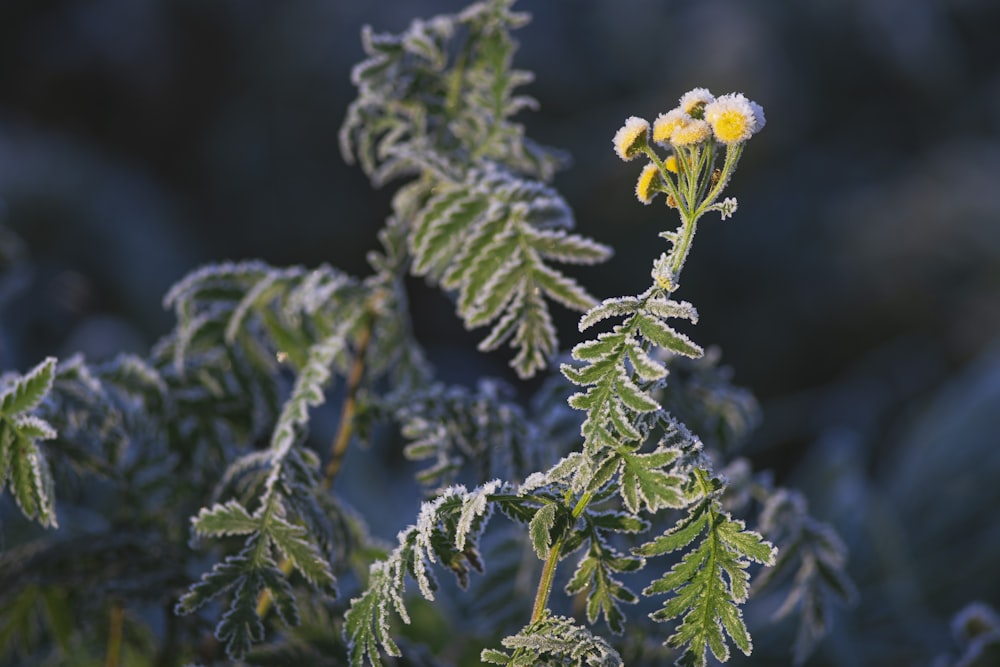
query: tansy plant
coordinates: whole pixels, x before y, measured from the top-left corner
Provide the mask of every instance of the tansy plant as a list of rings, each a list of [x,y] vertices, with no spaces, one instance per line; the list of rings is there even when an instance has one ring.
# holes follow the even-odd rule
[[[753,645],[741,609],[751,593],[750,570],[766,565],[757,582],[784,596],[777,615],[800,614],[795,657],[801,661],[826,630],[829,600],[851,596],[842,543],[829,528],[809,516],[802,494],[775,487],[735,452],[757,419],[757,405],[702,348],[674,326],[698,321],[694,305],[674,298],[699,220],[707,213],[734,214],[735,199],[720,200],[749,139],[765,126],[762,108],[742,95],[693,90],[652,123],[632,116],[613,138],[621,159],[645,158],[635,193],[647,205],[661,194],[681,224],[661,234],[670,248],[653,261],[651,285],[639,295],[596,300],[557,265],[604,262],[611,249],[573,232],[571,207],[548,183],[565,158],[527,138],[512,116],[536,103],[517,91],[531,76],[510,66],[516,45],[509,32],[528,20],[505,0],[485,0],[457,14],[415,21],[401,35],[362,33],[367,57],[351,74],[358,91],[340,132],[342,151],[379,185],[402,179],[366,278],[353,277],[329,266],[277,268],[258,261],[209,265],[182,279],[164,298],[178,323],[147,355],[124,354],[103,362],[47,359],[26,373],[0,377],[0,483],[38,529],[5,539],[0,565],[0,645],[9,657],[32,662],[54,650],[107,664],[210,664],[232,659],[251,664],[364,664],[435,665],[442,660],[509,665],[707,664],[709,654],[726,661],[733,645],[748,655]],[[488,327],[481,350],[512,346],[518,376],[550,375],[525,402],[501,380],[483,380],[472,388],[439,382],[413,334],[404,278],[417,276],[447,291],[466,327]],[[374,437],[392,424],[425,492],[414,503],[414,522],[387,547],[366,530],[366,498],[344,499],[337,486],[351,442]],[[558,344],[550,312],[553,303],[583,312],[579,331],[603,330],[577,345],[556,371]],[[435,576],[449,570],[463,588],[480,572],[471,598],[440,609],[414,602],[455,593]],[[337,397],[329,446],[310,436],[311,415],[331,394]],[[65,514],[101,521],[56,521]]]

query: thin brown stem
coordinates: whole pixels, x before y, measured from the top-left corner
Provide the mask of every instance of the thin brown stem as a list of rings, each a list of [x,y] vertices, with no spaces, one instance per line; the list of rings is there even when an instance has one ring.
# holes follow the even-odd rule
[[[324,471],[324,488],[330,489],[340,470],[352,435],[354,418],[357,407],[357,396],[364,374],[367,351],[371,340],[374,318],[368,314],[365,319],[363,327],[358,339],[356,353],[347,379],[346,394],[342,408],[338,430],[331,446],[331,452],[330,459]]]
[[[342,407],[338,429],[331,446],[330,458],[324,470],[323,487],[328,490],[331,488],[341,468],[353,431],[354,418],[357,408],[357,396],[364,374],[367,352],[371,341],[375,318],[369,313],[365,317],[358,339],[356,352],[347,379],[346,394]],[[265,588],[259,595],[256,611],[259,617],[264,617],[272,603],[272,597],[269,589]],[[287,576],[291,572],[293,565],[290,559],[286,558],[279,563],[279,569]]]
[[[118,600],[112,601],[109,617],[109,623],[108,638],[105,663],[106,667],[117,667],[120,663],[123,636],[124,614],[124,609],[123,604]]]

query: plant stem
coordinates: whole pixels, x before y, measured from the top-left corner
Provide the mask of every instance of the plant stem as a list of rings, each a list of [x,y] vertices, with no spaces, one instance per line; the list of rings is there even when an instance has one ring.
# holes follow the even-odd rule
[[[357,407],[357,396],[364,374],[367,351],[371,341],[375,316],[369,311],[364,317],[363,326],[358,338],[356,353],[347,379],[346,394],[342,407],[338,430],[332,443],[330,459],[324,470],[323,486],[327,491],[331,488],[341,468],[353,430],[353,422]],[[259,617],[264,617],[273,601],[269,589],[264,588],[259,595],[256,611]],[[293,565],[291,559],[285,558],[279,564],[279,568],[286,577],[291,572]]]
[[[683,266],[688,255],[697,225],[697,217],[692,217],[684,216],[682,230],[680,237],[672,249],[671,254],[672,259],[670,269],[672,278],[675,285],[679,284],[679,274]]]
[[[330,489],[341,468],[343,460],[352,435],[354,418],[357,407],[357,396],[364,373],[367,350],[371,340],[374,323],[374,317],[369,313],[365,318],[364,324],[358,340],[356,353],[347,380],[346,395],[342,408],[338,430],[331,447],[331,456],[324,472],[324,488]]]
[[[552,546],[544,564],[537,591],[530,621],[533,623],[541,619],[547,609],[547,605],[553,583],[556,568],[560,559],[564,539],[560,537]],[[574,521],[581,516],[593,497],[593,492],[589,492],[581,496],[572,510],[572,517]]]
[[[105,663],[106,667],[116,667],[120,664],[121,650],[123,636],[124,614],[124,609],[120,600],[112,601],[109,618],[109,630]]]
[[[553,583],[556,569],[561,551],[563,541],[560,537],[553,545],[550,550],[549,555],[544,564],[538,586],[531,617],[530,622],[533,623],[541,619],[547,608],[547,604]]]

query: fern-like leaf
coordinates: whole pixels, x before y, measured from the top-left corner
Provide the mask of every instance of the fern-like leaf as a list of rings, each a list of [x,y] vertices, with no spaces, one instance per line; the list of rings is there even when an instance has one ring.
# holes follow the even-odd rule
[[[562,364],[562,374],[573,383],[588,389],[569,397],[571,407],[586,411],[587,416],[581,428],[588,456],[596,458],[602,450],[619,448],[620,444],[638,441],[643,436],[636,426],[641,416],[659,411],[661,407],[650,390],[667,376],[666,367],[649,353],[657,347],[669,353],[695,357],[701,356],[703,350],[665,322],[670,318],[682,318],[697,322],[697,313],[689,303],[669,300],[659,289],[653,287],[638,297],[609,299],[594,307],[580,320],[581,331],[607,318],[624,318],[623,322],[614,326],[612,330],[575,346],[571,356],[583,365]]]
[[[51,388],[55,374],[56,360],[49,356],[26,374],[0,389],[0,416],[11,417],[32,410],[43,400]]]
[[[509,493],[510,487],[498,481],[492,481],[469,492],[459,485],[445,489],[436,499],[423,503],[416,524],[399,533],[397,546],[387,559],[374,563],[370,568],[368,586],[359,597],[352,599],[350,608],[345,617],[344,633],[349,647],[349,655],[351,667],[361,667],[366,660],[374,667],[381,665],[380,649],[393,657],[400,655],[398,646],[392,639],[389,626],[391,612],[395,612],[405,624],[410,622],[404,601],[406,575],[415,579],[422,596],[432,601],[437,584],[430,565],[436,563],[450,570],[462,586],[467,585],[469,569],[482,570],[478,549],[479,536],[493,512],[493,495]]]
[[[55,358],[48,358],[21,377],[8,376],[0,390],[0,492],[5,486],[9,487],[16,503],[25,517],[36,521],[42,526],[52,528],[58,527],[55,509],[54,485],[47,458],[38,441],[56,438],[56,431],[49,422],[28,412],[37,408],[52,389],[56,366]]]
[[[557,342],[544,296],[572,309],[585,310],[595,302],[576,282],[546,264],[546,260],[587,264],[603,261],[611,254],[608,248],[583,237],[566,233],[565,228],[572,226],[572,216],[566,204],[553,190],[537,182],[524,180],[496,165],[489,165],[483,169],[472,169],[463,182],[441,183],[416,218],[411,241],[415,273],[441,283],[444,288],[456,291],[458,312],[469,328],[495,323],[480,349],[493,350],[508,341],[520,352],[512,364],[523,378],[535,374],[554,353]]]
[[[587,512],[583,514],[584,525],[581,531],[588,541],[587,549],[565,589],[568,594],[573,595],[586,592],[586,612],[588,623],[595,623],[599,615],[603,614],[606,623],[613,633],[620,634],[626,629],[626,618],[619,605],[637,603],[638,597],[617,578],[614,573],[633,572],[642,568],[645,563],[644,559],[620,554],[606,539],[605,534],[610,532],[635,533],[648,529],[648,523],[632,514],[613,512]]]
[[[517,634],[504,638],[500,643],[512,652],[486,648],[481,654],[481,660],[485,663],[515,667],[532,667],[539,665],[586,667],[622,667],[624,663],[618,653],[604,639],[594,635],[586,628],[576,624],[572,619],[554,615],[549,615],[523,628]]]
[[[857,598],[856,588],[846,573],[847,550],[840,538],[832,528],[809,515],[805,498],[798,492],[778,488],[768,497],[760,516],[760,527],[763,533],[778,543],[780,553],[773,567],[765,571],[755,582],[754,590],[759,591],[791,575],[792,583],[782,603],[773,615],[777,619],[784,618],[798,608],[800,618],[793,648],[794,664],[802,664],[830,629],[833,603],[850,604]]]
[[[518,351],[511,363],[520,376],[529,378],[549,362],[558,346],[546,297],[574,310],[587,310],[595,301],[572,279],[551,267],[548,262],[592,264],[608,258],[610,248],[565,231],[573,225],[567,204],[546,184],[561,160],[554,152],[540,148],[523,137],[523,128],[509,119],[521,109],[533,106],[533,101],[515,91],[530,80],[530,74],[510,69],[515,43],[508,32],[524,23],[527,16],[510,11],[510,0],[492,0],[477,4],[458,15],[443,15],[427,21],[415,21],[401,35],[377,35],[367,29],[362,35],[368,58],[351,73],[359,95],[350,107],[340,133],[341,149],[348,160],[357,158],[376,186],[402,175],[421,175],[421,180],[402,189],[394,200],[395,215],[411,227],[409,242],[413,272],[455,293],[458,313],[469,328],[493,325],[479,349],[492,350],[507,342]]]
[[[496,478],[517,480],[548,463],[546,453],[542,449],[543,435],[528,412],[516,402],[513,388],[499,381],[483,380],[472,390],[458,386],[446,386],[436,383],[417,391],[394,392],[385,402],[385,407],[400,424],[402,435],[409,441],[403,451],[406,458],[424,463],[416,478],[432,491],[439,491],[459,481],[477,484]]]
[[[647,596],[667,593],[673,595],[662,608],[650,615],[654,620],[663,622],[680,618],[676,631],[668,638],[666,645],[684,651],[676,664],[705,667],[709,650],[721,662],[729,659],[727,637],[746,655],[752,651],[751,640],[738,605],[746,601],[749,593],[749,576],[745,569],[753,562],[769,565],[774,564],[776,549],[758,534],[746,529],[742,521],[735,520],[721,510],[715,497],[710,495],[691,507],[687,517],[658,538],[637,549],[639,555],[650,557],[680,550],[693,544],[698,537],[703,537],[668,573],[648,586],[642,593]]]

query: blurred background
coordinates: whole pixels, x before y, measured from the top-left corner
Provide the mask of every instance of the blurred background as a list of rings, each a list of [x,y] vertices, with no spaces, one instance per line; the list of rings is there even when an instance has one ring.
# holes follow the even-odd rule
[[[617,249],[610,263],[574,273],[599,298],[643,290],[661,229],[675,224],[662,204],[643,208],[632,194],[638,166],[617,160],[610,139],[629,114],[653,119],[692,87],[742,92],[765,107],[767,128],[751,142],[728,194],[741,200],[734,219],[704,221],[679,294],[697,305],[702,318],[691,334],[702,344],[719,345],[739,384],[756,392],[765,419],[747,449],[756,466],[774,468],[779,482],[802,487],[818,517],[836,524],[852,550],[850,570],[863,595],[814,659],[817,664],[929,664],[934,655],[960,650],[947,630],[950,616],[976,598],[1000,607],[1000,211],[1000,4],[994,0],[699,0],[521,0],[534,19],[521,33],[517,66],[537,73],[527,91],[541,102],[541,111],[521,118],[535,139],[570,151],[574,162],[554,183],[576,211],[580,231]],[[22,241],[0,243],[0,369],[25,369],[46,354],[83,351],[94,360],[124,350],[143,352],[172,325],[159,300],[172,283],[203,262],[257,257],[276,264],[327,262],[360,276],[368,273],[364,257],[389,209],[391,190],[377,191],[338,154],[337,131],[353,94],[349,69],[363,57],[358,33],[363,24],[395,33],[415,17],[461,10],[460,0],[4,0],[0,5],[0,221]],[[465,383],[485,373],[513,379],[504,359],[474,352],[482,332],[464,333],[445,297],[413,283],[417,331],[443,377]],[[788,654],[780,632],[772,642],[758,639],[757,660]],[[578,340],[575,315],[563,312],[559,325],[566,348]]]

